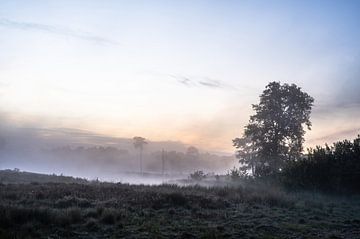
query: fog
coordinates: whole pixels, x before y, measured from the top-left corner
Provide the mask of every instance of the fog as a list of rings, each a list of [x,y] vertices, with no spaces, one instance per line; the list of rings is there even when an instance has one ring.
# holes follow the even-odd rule
[[[53,129],[30,127],[19,127],[4,123],[0,128],[1,132],[0,139],[0,169],[10,169],[17,168],[21,170],[49,174],[66,175],[85,178],[91,180],[98,180],[115,182],[132,183],[157,184],[188,177],[189,173],[199,170],[209,173],[224,173],[238,162],[233,155],[221,155],[217,153],[208,152],[182,143],[169,141],[159,142],[148,140],[143,150],[143,174],[139,173],[140,154],[139,149],[134,148],[133,139],[110,137],[82,130],[61,128]]]

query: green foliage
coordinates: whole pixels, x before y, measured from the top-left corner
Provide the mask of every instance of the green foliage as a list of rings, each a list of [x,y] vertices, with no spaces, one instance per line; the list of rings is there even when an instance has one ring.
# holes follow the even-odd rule
[[[309,130],[311,126],[310,115],[314,99],[294,84],[281,84],[278,82],[270,82],[260,96],[260,103],[252,106],[255,112],[250,118],[249,124],[245,127],[244,136],[233,140],[234,145],[238,150],[237,156],[243,165],[242,170],[246,173],[250,168],[253,176],[264,176],[278,173],[287,161],[293,161],[300,157],[303,147],[305,130],[303,128],[304,124]]]
[[[360,135],[352,141],[347,140],[336,142],[331,146],[325,145],[324,147],[318,146],[316,148],[308,150],[308,156],[300,160],[287,164],[282,173],[282,177],[283,183],[289,187],[296,188],[320,190],[330,192],[360,192]]]

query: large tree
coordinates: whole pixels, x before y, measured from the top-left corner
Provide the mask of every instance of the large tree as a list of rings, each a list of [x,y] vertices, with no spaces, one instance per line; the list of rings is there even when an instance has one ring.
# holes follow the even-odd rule
[[[237,154],[239,161],[242,165],[241,169],[245,172],[251,171],[254,176],[262,176],[277,173],[287,161],[295,160],[300,157],[303,147],[305,130],[304,126],[311,130],[310,114],[314,99],[294,84],[282,84],[279,82],[270,82],[260,96],[260,103],[252,105],[255,114],[250,117],[249,124],[245,126],[244,134],[242,138],[237,138],[233,140],[234,146],[238,149]]]

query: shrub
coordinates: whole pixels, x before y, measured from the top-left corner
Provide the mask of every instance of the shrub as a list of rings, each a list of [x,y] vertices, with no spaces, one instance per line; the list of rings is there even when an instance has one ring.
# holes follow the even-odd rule
[[[355,140],[351,141],[347,140],[336,142],[331,146],[325,145],[325,147],[317,146],[313,149],[308,149],[308,155],[305,157],[296,161],[287,163],[284,168],[281,174],[282,183],[290,189],[306,189],[319,190],[329,192],[341,192],[345,193],[354,192],[360,193],[360,134]]]
[[[195,173],[190,174],[190,177],[192,180],[199,181],[205,178],[206,178],[206,176],[203,171],[199,170],[197,171],[193,172]]]
[[[243,176],[240,170],[241,169],[238,169],[234,167],[234,168],[230,170],[227,174],[228,177],[230,177],[230,179],[235,181],[236,180],[240,179]]]

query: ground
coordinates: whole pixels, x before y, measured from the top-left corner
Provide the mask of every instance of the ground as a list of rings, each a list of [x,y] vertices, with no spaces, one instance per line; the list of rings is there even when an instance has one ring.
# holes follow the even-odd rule
[[[225,187],[212,187],[192,186],[184,187],[173,185],[150,186],[107,183],[31,183],[25,184],[13,183],[9,184],[3,182],[0,186],[0,238],[360,238],[360,196],[332,196],[311,192],[286,192],[277,187],[246,185],[242,184]]]

